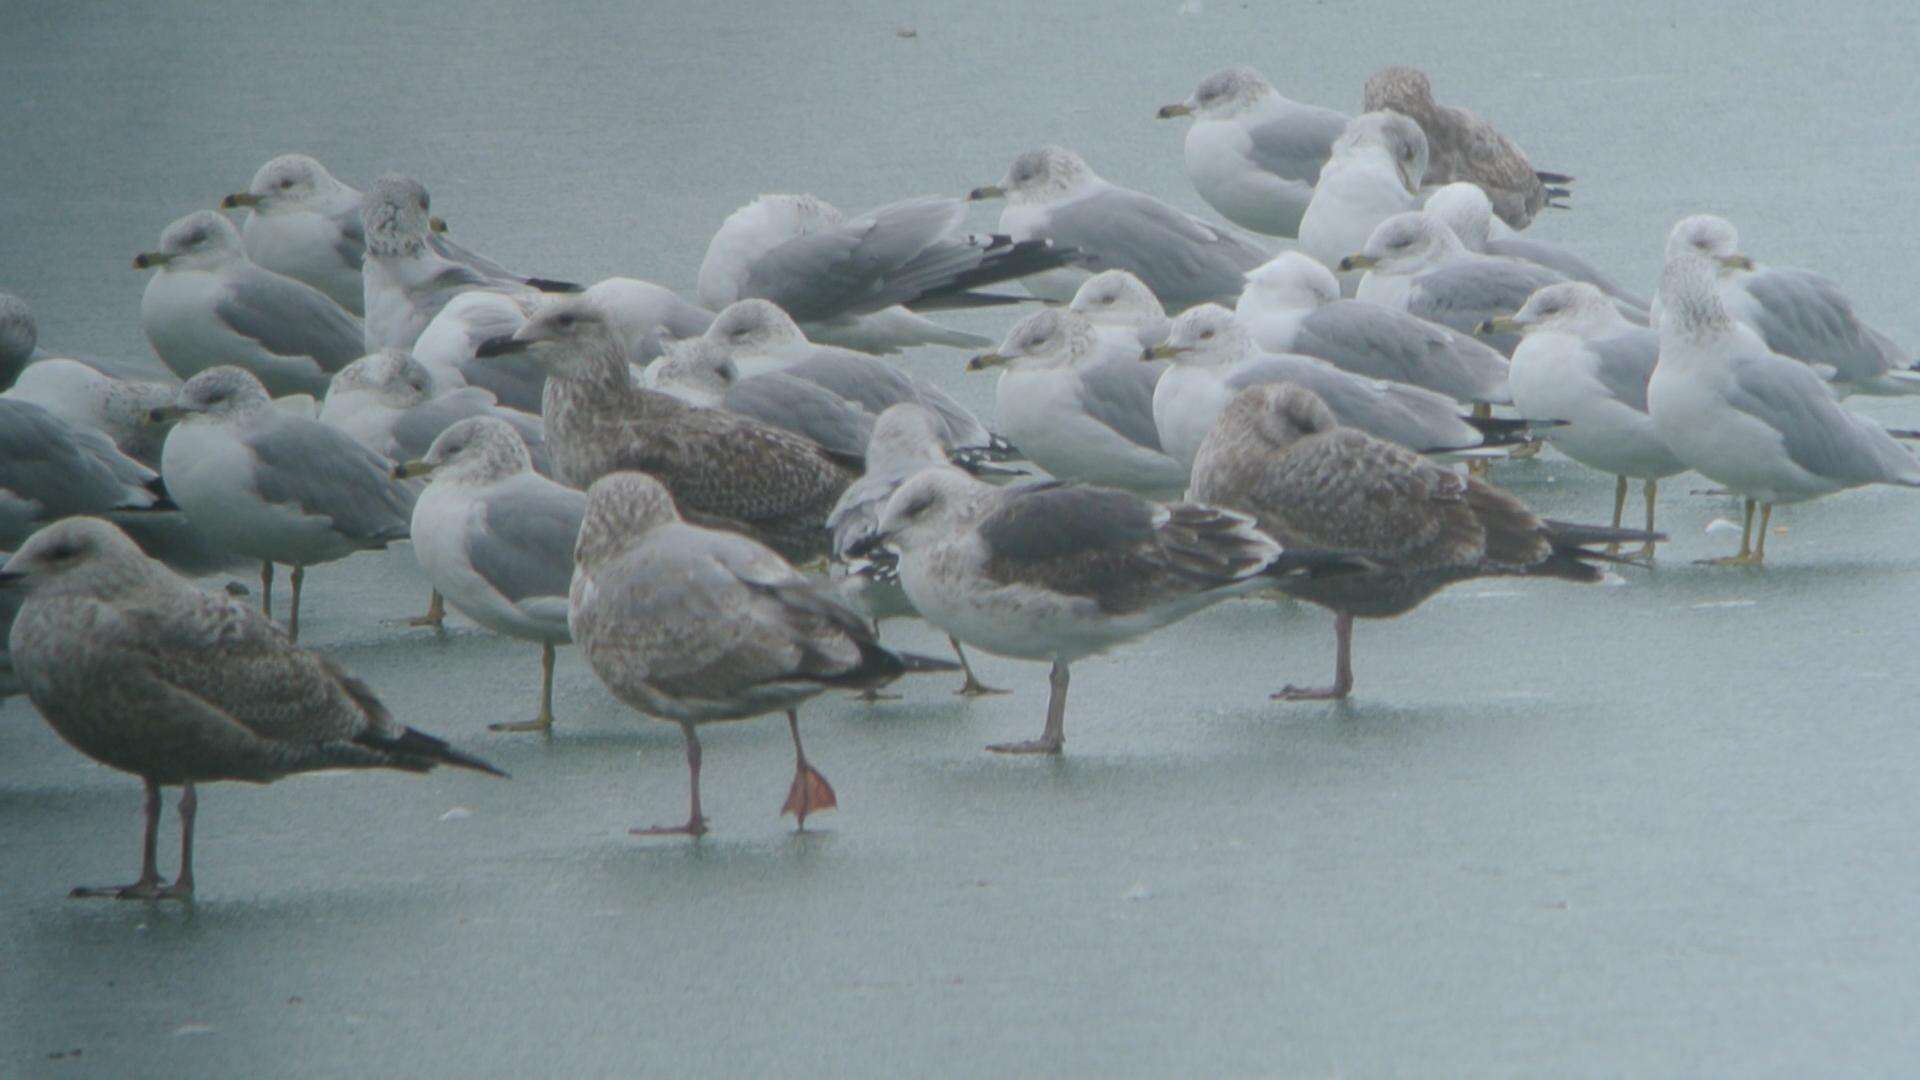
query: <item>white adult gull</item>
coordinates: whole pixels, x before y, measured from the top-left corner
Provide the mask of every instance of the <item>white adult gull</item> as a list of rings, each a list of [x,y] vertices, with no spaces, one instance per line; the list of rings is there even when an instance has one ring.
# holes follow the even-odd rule
[[[1060,147],[1045,147],[1016,156],[1000,183],[973,189],[969,199],[1007,198],[998,228],[1016,241],[1048,240],[1088,274],[1119,267],[1135,274],[1169,309],[1178,310],[1209,300],[1229,300],[1239,292],[1244,272],[1268,259],[1269,253],[1230,230],[1210,224],[1146,194],[1111,183],[1096,174],[1078,154]],[[1069,301],[1085,275],[1069,273],[1034,276],[1026,280],[1029,291],[1044,299]]]
[[[1184,162],[1187,175],[1206,202],[1233,223],[1256,233],[1294,238],[1322,169],[1349,117],[1332,109],[1298,103],[1281,95],[1252,67],[1232,66],[1207,75],[1186,100],[1162,107],[1157,114],[1160,120],[1189,115],[1195,119],[1184,140]]]
[[[1680,461],[1745,499],[1742,544],[1738,554],[1714,562],[1757,566],[1764,561],[1767,529],[1773,505],[1804,501],[1873,482],[1920,488],[1920,462],[1875,422],[1842,409],[1821,377],[1805,364],[1769,351],[1753,332],[1735,321],[1719,293],[1718,262],[1692,242],[1702,222],[1692,217],[1679,222],[1670,233],[1659,291],[1660,357],[1648,387],[1648,403],[1657,430]],[[1761,509],[1758,540],[1752,539],[1756,505]]]
[[[429,370],[403,349],[384,349],[358,359],[333,376],[317,418],[348,433],[368,449],[399,463],[421,458],[441,432],[462,419],[479,415],[491,415],[514,427],[532,456],[537,472],[546,473],[543,431],[539,416],[500,406],[491,392],[474,385],[437,393]]]
[[[153,350],[183,380],[214,366],[233,365],[251,372],[274,394],[321,393],[330,374],[364,353],[361,322],[321,292],[304,283],[259,267],[246,256],[233,223],[214,211],[198,211],[173,222],[161,234],[159,248],[136,256],[133,266],[158,270],[147,285],[141,301],[141,327]]]
[[[36,708],[60,737],[93,760],[143,779],[145,820],[140,879],[127,886],[75,888],[70,896],[127,899],[190,899],[195,889],[192,858],[198,784],[226,780],[265,784],[301,772],[387,767],[421,774],[443,764],[504,777],[496,768],[395,720],[370,687],[321,654],[298,647],[265,617],[224,593],[204,592],[143,554],[107,521],[79,516],[38,531],[0,567],[0,586],[26,593],[10,634],[12,666]],[[161,788],[180,786],[181,862],[175,882],[164,885],[155,865]],[[363,826],[378,830],[377,814]]]
[[[1360,249],[1379,223],[1392,216],[1419,207],[1421,177],[1426,168],[1427,143],[1416,123],[1397,113],[1379,112],[1355,117],[1336,142],[1300,224],[1299,249],[1334,270],[1345,257]],[[1343,296],[1354,296],[1360,274],[1344,273],[1340,279]]]
[[[588,287],[582,295],[596,303],[605,313],[631,363],[642,368],[665,353],[667,345],[701,336],[715,319],[713,312],[687,301],[663,286],[629,277],[616,276],[603,279]]]
[[[285,154],[267,161],[256,171],[246,191],[226,195],[222,208],[247,210],[241,229],[246,254],[261,266],[315,287],[357,316],[365,312],[361,269],[365,245],[360,219],[362,192],[335,178],[320,162],[304,154]]]
[[[1423,211],[1411,211],[1387,219],[1376,228],[1363,247],[1340,262],[1341,271],[1366,270],[1356,294],[1358,299],[1409,313],[1464,333],[1472,333],[1489,319],[1516,311],[1536,290],[1568,279],[1540,265],[1471,252],[1441,219]],[[1503,332],[1486,338],[1487,343],[1508,357],[1518,342],[1518,335]]]
[[[158,382],[115,378],[81,362],[64,358],[49,358],[30,364],[0,398],[36,404],[70,424],[96,429],[110,437],[123,453],[156,469],[167,428],[150,422],[150,410],[171,400],[176,387]]]
[[[1098,360],[1137,360],[1142,351],[1164,342],[1171,326],[1171,320],[1160,302],[1138,277],[1125,270],[1113,269],[1096,274],[1081,285],[1067,308],[1085,318],[1093,325],[1099,340]]]
[[[991,745],[995,753],[1061,753],[1070,666],[1229,598],[1275,587],[1291,578],[1356,570],[1355,561],[1337,553],[1287,551],[1236,512],[1185,503],[1163,506],[1117,489],[1052,482],[995,488],[950,469],[930,469],[911,477],[889,500],[873,544],[898,551],[900,581],[917,612],[961,641],[1001,656],[1051,662],[1050,693],[1043,733],[1035,740]]]
[[[122,453],[106,435],[89,426],[71,423],[30,402],[0,397],[0,548],[13,546],[42,524],[75,514],[137,513],[171,508],[156,472]]]
[[[1582,256],[1564,247],[1544,240],[1517,235],[1497,220],[1485,191],[1471,182],[1458,181],[1444,185],[1429,195],[1422,209],[1444,221],[1470,251],[1533,263],[1554,271],[1570,280],[1591,283],[1644,318],[1648,308],[1648,298],[1627,289]]]
[[[647,715],[678,725],[685,740],[689,776],[690,812],[683,825],[633,830],[640,835],[705,833],[699,788],[701,754],[697,725],[785,712],[795,751],[795,773],[782,813],[794,813],[802,829],[809,814],[836,806],[834,789],[807,760],[797,728],[798,705],[832,686],[859,689],[883,685],[909,671],[951,671],[955,664],[894,654],[879,645],[869,624],[821,585],[804,577],[772,550],[738,533],[703,528],[682,521],[665,486],[643,473],[619,472],[600,478],[589,488],[570,590],[569,625],[573,638],[597,676],[620,701]]]

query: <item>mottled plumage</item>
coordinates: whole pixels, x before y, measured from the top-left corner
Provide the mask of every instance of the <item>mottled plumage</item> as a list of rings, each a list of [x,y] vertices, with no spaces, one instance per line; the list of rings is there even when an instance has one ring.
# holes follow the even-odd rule
[[[1486,191],[1499,217],[1514,229],[1524,229],[1548,203],[1549,191],[1520,147],[1486,121],[1468,110],[1436,103],[1428,75],[1416,68],[1392,65],[1373,74],[1364,85],[1362,111],[1391,110],[1407,116],[1419,124],[1428,139],[1429,157],[1424,183],[1431,187],[1459,180],[1471,181]]]

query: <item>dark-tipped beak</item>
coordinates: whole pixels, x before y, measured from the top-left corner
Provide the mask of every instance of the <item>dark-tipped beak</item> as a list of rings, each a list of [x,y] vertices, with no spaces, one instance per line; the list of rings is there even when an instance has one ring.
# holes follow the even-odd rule
[[[132,264],[135,269],[144,269],[165,266],[171,257],[161,252],[142,252],[134,257]]]
[[[1184,103],[1175,103],[1161,107],[1156,114],[1156,118],[1164,120],[1190,115],[1193,110]]]
[[[1369,269],[1375,266],[1378,262],[1375,258],[1362,254],[1355,254],[1343,258],[1337,267],[1342,272]]]
[[[436,466],[424,460],[414,460],[403,463],[396,464],[392,472],[393,477],[398,480],[403,480],[428,476]]]
[[[516,354],[524,351],[528,348],[529,342],[518,339],[510,335],[501,335],[482,342],[475,350],[475,357],[486,358]]]
[[[18,572],[11,572],[0,570],[0,588],[12,587],[25,580],[28,575]]]
[[[967,196],[967,201],[980,201],[1001,198],[1005,196],[1005,190],[1000,185],[988,185],[974,188]]]
[[[261,201],[260,197],[249,192],[239,192],[227,195],[222,200],[220,206],[224,209],[232,209],[257,206]]]
[[[434,233],[446,233],[448,230],[448,225],[444,219],[436,215],[430,216],[428,222],[430,231]]]
[[[148,421],[157,424],[161,424],[174,422],[189,414],[191,410],[175,405],[166,405],[154,408],[148,412]]]
[[[1008,363],[1010,358],[998,353],[990,352],[976,355],[969,360],[966,365],[966,370],[970,372],[979,371]]]
[[[1488,336],[1498,334],[1520,332],[1524,328],[1510,316],[1497,316],[1482,321],[1476,328],[1476,333],[1483,336]]]

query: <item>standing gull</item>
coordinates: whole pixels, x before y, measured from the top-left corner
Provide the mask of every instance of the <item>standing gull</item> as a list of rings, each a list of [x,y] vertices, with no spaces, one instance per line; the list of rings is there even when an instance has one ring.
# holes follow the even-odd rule
[[[1254,528],[1251,519],[1235,512],[1191,504],[1159,505],[1117,489],[1050,483],[994,488],[952,470],[932,469],[913,476],[890,497],[871,546],[888,545],[899,553],[899,579],[920,615],[965,643],[1002,656],[1051,662],[1050,694],[1043,734],[1032,741],[991,745],[994,752],[1058,754],[1064,746],[1064,713],[1071,662],[1109,650],[1220,601],[1325,572],[1351,572],[1356,564],[1345,556],[1324,552],[1294,553]]]
[[[765,546],[735,532],[707,529],[682,521],[666,488],[645,474],[622,472],[599,478],[591,487],[576,549],[569,608],[570,631],[597,676],[624,703],[648,715],[680,725],[684,737],[690,781],[690,813],[684,825],[633,830],[641,835],[705,833],[699,791],[701,752],[696,725],[785,711],[795,751],[795,775],[781,813],[793,813],[802,829],[809,814],[836,806],[835,791],[806,758],[797,729],[797,706],[829,687],[867,688],[883,685],[909,670],[954,670],[949,662],[897,655],[881,648],[867,623]]]
[[[1355,117],[1335,143],[1332,156],[1323,169],[1299,228],[1299,249],[1333,270],[1347,256],[1358,250],[1379,224],[1393,215],[1418,208],[1421,177],[1427,162],[1427,141],[1416,123],[1397,113],[1377,112]],[[1359,281],[1359,273],[1346,273],[1340,279],[1343,296],[1353,297]]]
[[[174,373],[186,379],[205,369],[229,364],[252,372],[273,394],[322,393],[330,374],[364,353],[361,322],[316,288],[256,266],[244,253],[238,232],[228,220],[214,211],[197,211],[170,224],[161,235],[159,249],[136,256],[134,267],[158,269],[141,298],[141,327],[153,349]]]
[[[1516,410],[1528,420],[1564,422],[1545,429],[1545,438],[1574,461],[1617,475],[1613,525],[1620,526],[1631,477],[1643,480],[1647,531],[1653,531],[1658,480],[1685,470],[1687,466],[1669,450],[1648,410],[1648,384],[1659,358],[1659,334],[1625,320],[1602,290],[1585,282],[1569,282],[1541,288],[1513,316],[1493,319],[1489,331],[1518,331],[1524,336],[1513,356],[1510,378]],[[1649,541],[1637,557],[1652,559],[1654,549]]]
[[[1343,699],[1352,688],[1351,637],[1354,617],[1386,618],[1406,613],[1448,584],[1490,574],[1549,577],[1596,583],[1602,576],[1588,561],[1602,558],[1584,545],[1656,537],[1638,532],[1569,525],[1538,519],[1513,495],[1339,423],[1315,394],[1301,387],[1280,384],[1249,387],[1230,401],[1196,459],[1188,498],[1254,515],[1260,528],[1283,544],[1347,549],[1376,566],[1368,573],[1290,582],[1284,591],[1336,612],[1336,675],[1332,686],[1312,690],[1288,686],[1273,697],[1285,700]]]
[[[550,731],[555,646],[569,642],[567,593],[572,572],[572,553],[586,505],[584,494],[536,474],[525,443],[511,424],[494,416],[480,415],[458,421],[439,435],[422,457],[396,468],[399,478],[432,477],[415,505],[411,521],[412,550],[436,590],[458,610],[493,632],[540,643],[542,664],[540,707],[535,720],[491,723],[494,731]]]
[[[1265,78],[1251,68],[1235,65],[1207,75],[1185,101],[1161,107],[1159,119],[1190,115],[1195,119],[1184,142],[1185,173],[1208,204],[1236,225],[1267,235],[1295,237],[1321,171],[1349,118],[1336,110],[1297,103],[1280,95]]]
[[[1297,353],[1322,359],[1349,373],[1419,386],[1469,404],[1508,403],[1508,361],[1489,346],[1471,336],[1400,311],[1363,301],[1341,299],[1338,282],[1327,267],[1299,252],[1286,252],[1246,275],[1248,283],[1235,308],[1235,317],[1258,347],[1266,352]]]
[[[1028,459],[1057,478],[1097,483],[1151,493],[1177,492],[1185,483],[1186,467],[1164,451],[1153,413],[1154,389],[1167,365],[1141,363],[1142,350],[1136,346],[1128,359],[1104,359],[1099,334],[1087,318],[1071,310],[1043,309],[1016,323],[996,350],[974,357],[967,366],[970,372],[1003,366],[996,390],[996,414],[1008,435]]]
[[[600,307],[583,297],[554,299],[514,335],[482,350],[495,353],[528,349],[547,373],[542,416],[555,479],[582,489],[609,472],[643,470],[667,485],[681,514],[690,521],[744,532],[797,562],[826,555],[829,547],[824,520],[856,471],[805,438],[724,411],[686,404],[670,395],[634,385],[623,350]]]
[[[1539,265],[1472,253],[1440,219],[1423,211],[1410,211],[1382,221],[1363,247],[1339,263],[1341,271],[1366,270],[1356,295],[1358,299],[1402,311],[1467,334],[1475,332],[1486,320],[1516,311],[1537,289],[1566,280],[1562,275]],[[1518,335],[1505,333],[1488,336],[1487,343],[1508,357],[1518,342]]]
[[[1096,274],[1081,285],[1067,308],[1086,318],[1096,331],[1099,341],[1098,361],[1115,360],[1134,361],[1144,350],[1163,343],[1172,325],[1164,307],[1138,277],[1124,270],[1114,269]]]
[[[1615,280],[1575,252],[1547,241],[1515,235],[1503,224],[1497,228],[1491,202],[1483,190],[1471,182],[1459,181],[1444,185],[1429,196],[1423,209],[1443,220],[1470,251],[1533,263],[1557,272],[1569,280],[1593,284],[1643,318],[1648,308],[1648,299],[1621,286]]]
[[[222,547],[261,561],[262,605],[270,613],[274,562],[292,566],[288,638],[298,639],[300,599],[306,568],[407,538],[413,494],[389,475],[393,464],[329,425],[276,408],[257,378],[239,368],[221,367],[201,372],[181,387],[172,405],[155,410],[155,420],[177,420],[162,453],[162,472],[171,495],[195,525]]]
[[[1097,175],[1076,152],[1058,147],[1046,147],[1018,155],[999,184],[973,189],[971,200],[1005,197],[1008,202],[998,227],[1017,241],[1047,239],[1088,273],[1117,268],[1131,271],[1170,309],[1179,310],[1209,300],[1230,299],[1239,293],[1244,272],[1268,259],[1268,253],[1237,234],[1205,222],[1144,193],[1115,185]],[[1043,299],[1069,301],[1083,279],[1079,274],[1041,276],[1028,279],[1029,290]]]
[[[1745,498],[1741,551],[1715,563],[1758,566],[1764,561],[1766,536],[1773,505],[1808,500],[1872,482],[1920,488],[1920,463],[1879,425],[1840,407],[1819,375],[1802,363],[1769,351],[1753,331],[1734,321],[1720,295],[1716,260],[1699,249],[1693,239],[1708,223],[1687,217],[1670,232],[1659,290],[1660,358],[1648,386],[1648,405],[1656,428],[1676,457],[1708,478]],[[1756,505],[1761,509],[1757,543],[1752,535]]]
[[[1547,188],[1547,182],[1563,186],[1573,178],[1558,174],[1537,172],[1520,149],[1492,125],[1468,110],[1437,104],[1428,75],[1416,68],[1390,65],[1371,76],[1364,87],[1362,108],[1366,111],[1389,109],[1409,117],[1421,126],[1431,149],[1423,184],[1432,187],[1462,180],[1475,183],[1487,193],[1499,217],[1514,229],[1524,229],[1554,196],[1565,194],[1564,188]]]
[[[0,568],[0,586],[26,591],[10,635],[11,661],[33,704],[60,737],[93,760],[140,777],[145,785],[145,825],[140,878],[129,886],[73,889],[72,896],[129,899],[190,898],[194,891],[192,851],[198,783],[226,780],[266,783],[301,772],[347,768],[390,768],[423,773],[443,763],[503,777],[498,770],[394,719],[372,690],[329,658],[296,646],[264,617],[225,594],[203,592],[142,554],[124,534],[97,518],[70,518],[39,531]],[[175,882],[164,886],[155,866],[161,790],[180,785],[181,861]]]

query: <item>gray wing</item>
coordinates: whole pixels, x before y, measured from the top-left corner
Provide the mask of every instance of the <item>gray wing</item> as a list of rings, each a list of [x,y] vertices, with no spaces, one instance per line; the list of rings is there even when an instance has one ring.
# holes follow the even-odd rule
[[[1052,208],[1048,216],[1051,237],[1059,247],[1077,252],[1076,262],[1095,272],[1116,267],[1133,273],[1170,309],[1183,309],[1196,303],[1237,297],[1244,283],[1244,273],[1266,262],[1271,255],[1249,242],[1137,191],[1114,187]]]
[[[780,244],[755,261],[740,292],[743,297],[760,297],[773,301],[799,321],[824,319],[850,312],[873,311],[913,298],[931,284],[977,261],[981,253],[951,235],[965,217],[965,203],[953,198],[929,197],[901,201],[837,225]]]
[[[724,401],[726,409],[808,438],[833,453],[855,460],[863,459],[874,421],[874,415],[817,383],[778,370],[742,380],[727,391]]]
[[[413,460],[424,456],[434,439],[443,431],[457,421],[494,410],[495,396],[483,388],[468,386],[429,400],[405,411],[393,424],[392,434],[400,460]]]
[[[905,402],[925,405],[913,379],[897,368],[872,356],[843,349],[820,348],[799,361],[781,369],[782,373],[823,387],[842,398],[856,403],[876,416],[891,405]]]
[[[1153,394],[1159,379],[1169,365],[1164,362],[1144,363],[1137,360],[1118,360],[1092,365],[1079,371],[1078,400],[1083,410],[1091,417],[1135,444],[1159,452],[1164,451],[1152,413]]]
[[[1537,289],[1566,280],[1558,273],[1536,265],[1494,258],[1480,258],[1451,264],[1415,277],[1407,299],[1410,313],[1470,335],[1483,322],[1494,317],[1513,314]],[[1518,334],[1505,334],[1482,339],[1508,357],[1519,341]]]
[[[944,444],[948,449],[983,447],[992,444],[993,436],[980,419],[941,387],[925,379],[909,374],[908,378],[918,394],[919,403],[933,412],[943,429]]]
[[[122,455],[104,434],[67,424],[37,405],[11,399],[0,399],[0,502],[11,496],[38,504],[37,518],[48,520],[74,514],[98,513],[113,509],[150,507],[155,495],[143,486],[154,478],[152,471]],[[24,531],[17,537],[0,536],[0,541],[10,542],[24,537]]]
[[[1730,404],[1779,432],[1786,452],[1795,464],[1819,476],[1844,483],[1899,482],[1920,486],[1920,463],[1879,426],[1840,407],[1821,378],[1810,367],[1772,357],[1736,356],[1730,360],[1731,379],[1726,392]]]
[[[517,483],[487,500],[477,528],[468,534],[469,559],[477,573],[513,604],[541,597],[567,598],[573,570],[573,551],[585,509],[585,493],[536,479]]]
[[[235,278],[214,308],[219,319],[236,333],[259,342],[263,348],[279,356],[312,358],[327,372],[335,372],[366,352],[362,322],[322,293],[301,283],[253,266]]]
[[[1626,289],[1583,257],[1568,249],[1548,242],[1515,236],[1489,238],[1484,249],[1489,254],[1521,259],[1554,271],[1569,279],[1593,284],[1608,295],[1633,307],[1644,313],[1648,307],[1648,298]]]
[[[1905,367],[1909,362],[1891,342],[1859,321],[1847,297],[1832,280],[1806,270],[1765,268],[1739,282],[1754,302],[1735,314],[1749,319],[1772,351],[1800,360],[1834,366],[1842,381],[1861,381],[1877,377],[1892,367]]]
[[[272,425],[248,434],[247,445],[257,459],[253,478],[260,497],[271,503],[296,505],[305,513],[331,518],[334,530],[355,541],[374,548],[408,536],[414,495],[391,477],[392,461],[369,450],[344,433],[319,421],[283,414]]]
[[[1507,400],[1508,363],[1495,350],[1450,328],[1381,306],[1353,300],[1341,300],[1320,307],[1302,319],[1291,351],[1325,360],[1344,371],[1371,378],[1383,378],[1427,388],[1461,401],[1490,402]]]
[[[1596,375],[1611,397],[1642,413],[1649,412],[1647,386],[1659,358],[1659,337],[1657,332],[1639,327],[1616,336],[1587,341],[1585,346],[1597,355]]]
[[[1263,169],[1286,179],[1316,184],[1322,167],[1331,156],[1333,143],[1345,129],[1348,119],[1334,110],[1303,106],[1252,127],[1249,132],[1251,139],[1251,159]]]
[[[1234,391],[1269,382],[1289,382],[1311,390],[1327,404],[1342,426],[1352,427],[1419,453],[1454,450],[1480,445],[1485,438],[1459,415],[1454,400],[1412,385],[1355,376],[1318,360],[1297,356],[1268,356],[1240,363],[1228,373],[1225,382]]]

